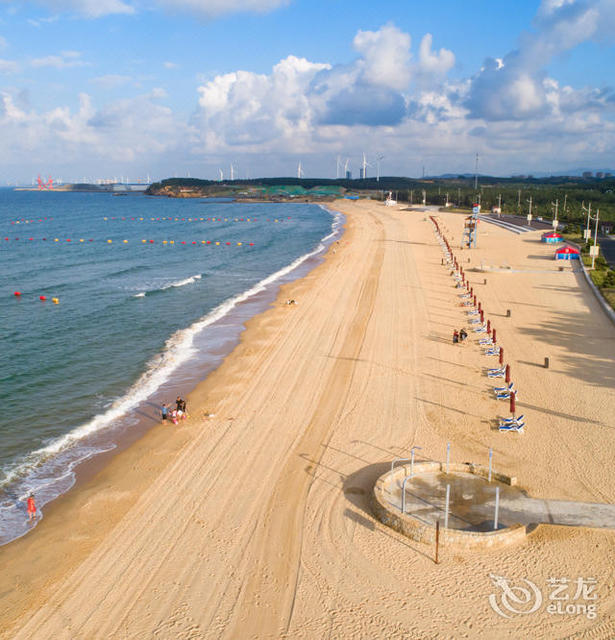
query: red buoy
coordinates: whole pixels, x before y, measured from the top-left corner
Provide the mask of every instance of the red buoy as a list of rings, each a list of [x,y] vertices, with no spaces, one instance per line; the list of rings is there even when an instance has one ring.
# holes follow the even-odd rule
[[[46,296],[42,295],[40,297],[39,295],[39,300],[44,301],[46,301]]]
[[[21,292],[17,291],[15,291],[14,294],[14,296],[21,296]]]

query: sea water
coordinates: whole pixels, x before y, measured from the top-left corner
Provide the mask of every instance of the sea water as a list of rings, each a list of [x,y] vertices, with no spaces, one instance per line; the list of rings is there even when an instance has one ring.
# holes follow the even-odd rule
[[[107,194],[0,190],[0,488],[0,545],[28,532],[24,499],[33,491],[40,508],[74,485],[76,465],[116,446],[117,441],[138,422],[137,413],[145,408],[155,420],[159,414],[146,403],[177,375],[190,382],[182,368],[214,351],[219,359],[229,347],[228,325],[239,335],[242,315],[233,321],[233,310],[267,290],[271,293],[282,281],[292,279],[309,257],[321,253],[338,231],[342,220],[316,204],[233,203],[199,199],[171,199],[141,195],[118,197]],[[246,307],[256,313],[259,305]]]

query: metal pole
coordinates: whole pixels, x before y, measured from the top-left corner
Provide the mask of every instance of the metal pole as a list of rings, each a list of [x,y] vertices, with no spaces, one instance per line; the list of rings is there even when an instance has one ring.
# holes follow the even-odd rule
[[[417,449],[421,449],[421,447],[417,446],[413,446],[411,449],[411,477],[414,475],[413,470],[414,464],[415,450]]]
[[[439,557],[439,544],[440,524],[440,520],[438,519],[436,523],[436,527],[435,548],[435,563],[438,564],[439,562],[438,555]]]
[[[406,485],[407,481],[411,480],[413,476],[406,476],[402,484],[401,506],[401,509],[402,513],[405,513],[406,500],[405,499],[406,489]]]
[[[489,467],[488,482],[491,482],[492,472],[492,463],[493,451],[491,447],[489,450]]]
[[[447,447],[446,466],[446,471],[447,475],[449,473],[450,453],[450,442],[447,442]]]
[[[494,530],[498,529],[499,504],[500,489],[499,485],[496,489],[495,511],[494,516]]]
[[[444,527],[448,528],[449,505],[450,497],[450,485],[447,485],[446,490],[445,516]]]
[[[598,222],[599,218],[599,210],[598,208],[597,212],[595,220],[596,220],[595,226],[594,243],[594,251],[592,257],[592,269],[594,269],[596,255],[597,239]]]

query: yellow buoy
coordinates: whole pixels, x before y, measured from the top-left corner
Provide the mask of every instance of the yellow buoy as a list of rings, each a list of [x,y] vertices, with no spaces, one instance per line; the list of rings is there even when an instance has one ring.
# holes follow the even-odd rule
[[[220,245],[220,242],[215,242],[216,245]]]
[[[109,239],[108,238],[107,243],[112,243],[112,241],[113,240]]]
[[[58,242],[59,240],[60,239],[56,238],[55,237],[54,242]]]
[[[83,242],[84,242],[84,239],[81,239],[78,241]]]
[[[239,242],[238,241],[237,246],[241,246],[242,244],[243,243]]]
[[[52,298],[52,302],[55,304],[59,304],[59,299],[57,297],[53,297],[55,298]]]
[[[123,243],[128,243],[128,241],[129,240],[125,239],[124,238]]]
[[[146,243],[146,239],[142,239],[142,243]]]
[[[163,239],[162,244],[167,244],[167,242],[168,241],[164,240]]]
[[[171,239],[170,244],[174,244],[174,240],[172,240]]]

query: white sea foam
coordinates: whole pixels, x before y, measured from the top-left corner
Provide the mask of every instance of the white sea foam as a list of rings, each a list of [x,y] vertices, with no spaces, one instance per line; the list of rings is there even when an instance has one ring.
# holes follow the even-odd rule
[[[182,280],[170,283],[160,288],[163,290],[173,287],[181,287],[195,282],[202,278],[201,274],[198,274]]]
[[[131,388],[120,398],[113,402],[109,408],[89,421],[31,453],[10,469],[5,469],[5,477],[0,484],[0,488],[21,479],[19,492],[24,494],[41,484],[31,475],[46,462],[73,449],[82,441],[113,424],[156,392],[158,388],[168,380],[176,369],[191,358],[195,352],[194,342],[195,336],[226,315],[240,303],[265,290],[271,285],[293,271],[307,260],[321,253],[326,247],[326,242],[337,234],[343,221],[343,215],[327,210],[333,217],[332,227],[333,231],[320,241],[316,248],[296,259],[292,263],[263,279],[247,290],[223,302],[205,316],[188,327],[176,332],[166,341],[164,350],[149,361],[146,370]],[[62,475],[48,478],[48,484],[54,484],[70,475],[70,484],[63,491],[67,490],[73,483],[72,471],[76,465],[88,458],[107,449],[93,449],[89,446],[86,452],[79,452],[75,450],[71,460],[65,460]],[[200,279],[202,275],[198,274],[189,278],[166,285],[164,288],[184,286]],[[146,292],[141,292],[138,297],[144,296]]]

